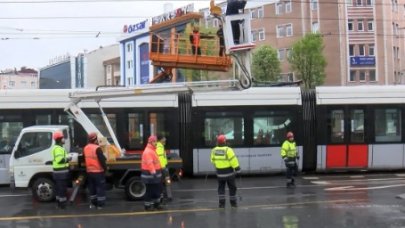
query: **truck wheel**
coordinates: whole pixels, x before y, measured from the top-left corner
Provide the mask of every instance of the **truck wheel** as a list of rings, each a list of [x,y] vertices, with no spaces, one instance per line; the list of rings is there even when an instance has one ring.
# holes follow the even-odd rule
[[[32,193],[35,199],[41,202],[47,202],[52,201],[55,197],[55,186],[54,181],[48,178],[38,178],[33,182],[32,189]]]
[[[125,187],[125,192],[127,196],[128,200],[141,200],[144,196],[146,191],[146,187],[139,177],[132,177],[126,182]]]

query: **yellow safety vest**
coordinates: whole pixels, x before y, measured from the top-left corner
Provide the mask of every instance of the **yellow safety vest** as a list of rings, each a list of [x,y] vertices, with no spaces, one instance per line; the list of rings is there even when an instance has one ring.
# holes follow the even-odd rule
[[[297,153],[296,144],[295,142],[290,142],[289,140],[285,140],[283,144],[282,143],[281,152],[281,157],[284,158],[284,157],[293,158],[297,157]]]
[[[157,142],[156,148],[156,152],[159,158],[159,159],[161,166],[162,169],[166,167],[168,162],[167,163],[167,158],[166,153],[164,147],[164,146],[161,142]]]
[[[67,160],[67,154],[64,148],[59,145],[54,145],[53,149],[52,150],[53,161],[52,164],[54,170],[61,170],[66,169],[69,167],[69,163]]]
[[[234,152],[230,147],[224,146],[218,146],[214,148],[213,148],[211,152],[211,162],[215,167],[217,169],[222,169],[229,168],[231,167],[235,169],[235,168],[239,167],[239,163],[237,158]]]

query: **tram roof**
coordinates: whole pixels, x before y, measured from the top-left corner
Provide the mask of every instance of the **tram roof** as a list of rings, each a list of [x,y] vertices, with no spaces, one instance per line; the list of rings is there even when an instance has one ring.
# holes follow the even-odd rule
[[[405,86],[398,85],[394,86],[380,86],[377,85],[373,86],[356,86],[334,87],[317,87],[316,89],[317,105],[350,104],[394,104],[405,103]]]
[[[72,102],[68,95],[72,92],[83,91],[95,91],[93,90],[84,90],[62,89],[17,89],[15,90],[0,90],[0,109],[54,109],[65,108]],[[132,108],[143,107],[178,107],[178,97],[174,94],[168,94],[166,95],[147,95],[127,97],[117,98],[103,99],[100,103],[102,107],[107,108],[134,107]],[[82,101],[78,106],[85,108],[98,108],[96,102],[92,101]]]
[[[242,106],[265,105],[301,105],[302,102],[301,97],[301,91],[299,87],[252,87],[252,88],[240,91],[231,91],[196,93],[193,94],[193,106]]]

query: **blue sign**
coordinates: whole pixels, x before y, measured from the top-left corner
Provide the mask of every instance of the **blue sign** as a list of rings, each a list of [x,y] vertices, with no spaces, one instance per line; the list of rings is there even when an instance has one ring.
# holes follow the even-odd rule
[[[140,84],[145,84],[149,83],[149,47],[148,43],[144,43],[139,46],[140,60]]]
[[[375,56],[353,56],[355,57],[350,57],[350,65],[353,66],[370,66],[370,65],[374,66],[375,64]]]
[[[123,32],[126,33],[131,33],[137,31],[139,31],[146,28],[146,24],[147,20],[140,22],[136,24],[130,25],[124,25]]]

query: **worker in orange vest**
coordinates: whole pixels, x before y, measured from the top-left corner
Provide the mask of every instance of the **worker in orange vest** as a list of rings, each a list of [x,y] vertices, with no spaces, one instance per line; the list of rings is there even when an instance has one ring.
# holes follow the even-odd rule
[[[141,178],[143,182],[146,186],[146,191],[144,199],[144,207],[146,211],[151,211],[155,209],[163,209],[160,203],[161,189],[161,182],[162,174],[160,162],[159,158],[156,152],[157,136],[151,135],[148,139],[148,143],[145,148],[142,155],[141,170]]]
[[[201,37],[199,30],[199,27],[196,25],[194,25],[192,34],[190,36],[190,41],[192,45],[192,51],[193,55],[201,55],[200,41]]]
[[[107,170],[106,159],[104,155],[102,150],[98,144],[97,133],[93,132],[88,134],[88,144],[84,147],[83,151],[86,168],[87,176],[87,180],[90,197],[90,208],[94,208],[101,209],[105,204],[106,197],[105,194],[105,171]]]

